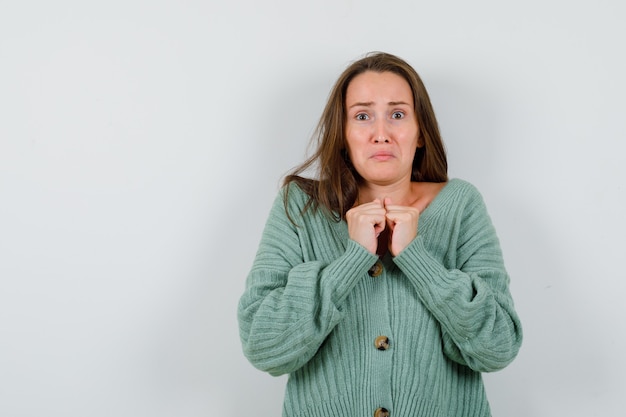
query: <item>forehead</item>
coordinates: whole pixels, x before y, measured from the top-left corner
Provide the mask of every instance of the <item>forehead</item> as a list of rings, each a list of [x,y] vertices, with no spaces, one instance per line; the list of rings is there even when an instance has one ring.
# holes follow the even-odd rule
[[[385,102],[404,102],[413,104],[413,95],[409,83],[400,75],[390,72],[379,72],[367,71],[353,78],[348,85],[346,92],[346,104],[358,102],[370,103]]]

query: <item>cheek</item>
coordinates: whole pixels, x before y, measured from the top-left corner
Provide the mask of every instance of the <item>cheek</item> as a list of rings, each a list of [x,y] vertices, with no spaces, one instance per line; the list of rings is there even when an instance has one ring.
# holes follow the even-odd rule
[[[345,138],[346,147],[352,148],[354,151],[368,142],[368,135],[366,130],[361,128],[362,129],[356,128],[352,128],[346,129]]]
[[[350,128],[351,127],[346,127],[344,134],[345,141],[346,147],[350,146],[350,144],[354,142],[355,134],[354,129]]]
[[[346,132],[345,139],[345,143],[344,143],[347,154],[351,156],[355,154],[354,153],[359,147],[359,143],[358,138],[354,133],[354,131],[347,130]]]
[[[415,148],[419,148],[423,146],[423,140],[422,138],[419,130],[417,130],[413,132],[412,131],[411,135],[413,139],[412,142],[412,146]]]
[[[354,153],[352,149],[348,146],[347,146],[345,151],[348,159],[353,166],[357,158]]]
[[[362,157],[359,156],[358,149],[353,146],[351,146],[347,142],[344,150],[344,154],[347,160],[348,164],[351,168],[356,169],[361,166]]]

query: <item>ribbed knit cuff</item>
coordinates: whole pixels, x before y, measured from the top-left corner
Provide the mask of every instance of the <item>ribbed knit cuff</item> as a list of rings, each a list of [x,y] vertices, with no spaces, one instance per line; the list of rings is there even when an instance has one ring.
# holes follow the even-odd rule
[[[371,253],[355,241],[350,239],[347,243],[346,249],[343,255],[337,259],[327,267],[321,285],[324,287],[329,286],[334,288],[332,299],[333,303],[338,307],[342,303],[357,283],[360,278],[365,274],[378,259],[377,255]]]
[[[432,277],[439,276],[446,271],[442,264],[430,255],[424,245],[422,237],[418,235],[404,250],[393,259],[395,264],[408,275],[410,279],[419,278],[420,281],[427,280]],[[441,280],[432,280],[438,282]]]
[[[424,244],[422,237],[418,235],[410,245],[397,256],[394,259],[395,264],[402,270],[409,280],[416,288],[420,297],[432,312],[436,313],[440,313],[446,316],[450,313],[449,309],[455,308],[444,301],[449,299],[450,295],[454,294],[455,298],[465,298],[468,303],[471,299],[471,294],[458,294],[464,287],[455,279],[451,279],[447,269],[435,258],[429,253]]]

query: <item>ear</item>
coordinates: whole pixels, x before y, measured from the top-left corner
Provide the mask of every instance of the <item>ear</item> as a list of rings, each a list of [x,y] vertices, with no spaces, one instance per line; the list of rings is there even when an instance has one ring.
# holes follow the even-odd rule
[[[424,139],[420,131],[417,141],[417,148],[421,148],[424,147],[425,143]]]

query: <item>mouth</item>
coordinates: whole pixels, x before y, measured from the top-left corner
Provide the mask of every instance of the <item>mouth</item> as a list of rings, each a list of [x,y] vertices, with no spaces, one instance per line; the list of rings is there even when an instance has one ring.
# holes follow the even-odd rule
[[[381,151],[374,153],[370,158],[378,161],[386,161],[391,159],[395,157],[394,156],[393,153],[385,151]]]

